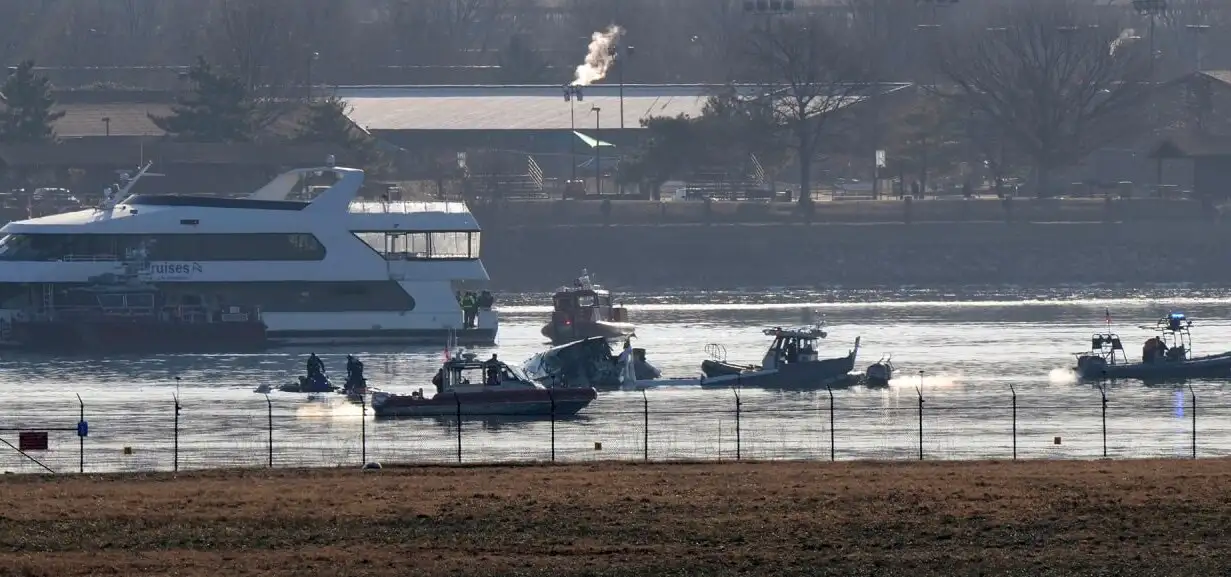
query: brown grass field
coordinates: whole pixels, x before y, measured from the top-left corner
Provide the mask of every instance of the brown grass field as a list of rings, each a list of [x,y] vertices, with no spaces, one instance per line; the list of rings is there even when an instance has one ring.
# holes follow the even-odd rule
[[[980,463],[783,463],[387,468],[383,471],[335,470],[218,471],[205,473],[61,477],[9,476],[0,480],[0,575],[47,576],[102,575],[328,575],[575,575],[644,576],[667,575],[1058,575],[1217,575],[1231,567],[1231,460]]]

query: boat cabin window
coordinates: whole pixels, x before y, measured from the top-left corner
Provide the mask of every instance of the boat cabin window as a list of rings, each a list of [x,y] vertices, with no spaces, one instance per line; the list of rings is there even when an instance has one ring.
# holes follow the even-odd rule
[[[242,234],[205,234],[188,233],[163,235],[87,234],[15,234],[5,236],[0,242],[0,261],[45,261],[122,260],[130,253],[145,250],[150,261],[315,261],[325,259],[325,247],[311,234],[252,233]]]
[[[576,293],[571,292],[557,294],[554,298],[554,311],[569,312],[579,309],[600,307],[608,309],[611,305],[611,299],[610,295],[603,295],[591,293]]]
[[[480,232],[403,232],[380,231],[376,232],[354,232],[356,236],[376,252],[388,260],[463,260],[478,259],[480,255]]]

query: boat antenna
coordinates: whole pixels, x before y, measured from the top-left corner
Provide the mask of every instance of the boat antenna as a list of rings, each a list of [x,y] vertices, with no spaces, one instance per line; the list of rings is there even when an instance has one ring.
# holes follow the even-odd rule
[[[104,189],[104,198],[102,203],[99,208],[102,210],[111,210],[119,200],[126,198],[139,179],[147,174],[153,163],[152,161],[148,161],[139,170],[136,174],[130,176],[128,172],[123,172],[119,174],[119,183],[109,186]]]

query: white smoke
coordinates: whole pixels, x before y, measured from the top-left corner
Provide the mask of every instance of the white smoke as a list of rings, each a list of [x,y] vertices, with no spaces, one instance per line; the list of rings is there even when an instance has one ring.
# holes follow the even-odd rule
[[[613,24],[604,31],[593,33],[584,63],[576,68],[575,79],[571,84],[575,86],[588,86],[604,78],[615,60],[614,47],[624,33],[624,29]]]
[[[1110,43],[1109,50],[1110,55],[1114,56],[1119,48],[1125,43],[1136,37],[1135,29],[1129,28],[1124,30]]]

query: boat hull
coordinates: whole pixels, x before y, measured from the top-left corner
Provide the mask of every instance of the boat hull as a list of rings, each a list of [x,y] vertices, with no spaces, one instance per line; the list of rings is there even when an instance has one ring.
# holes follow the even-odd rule
[[[1183,361],[1162,361],[1147,363],[1107,364],[1101,357],[1087,356],[1079,357],[1075,370],[1083,380],[1122,379],[1134,379],[1148,381],[1160,381],[1202,378],[1224,379],[1231,378],[1231,352],[1221,354],[1195,358]]]
[[[552,345],[560,345],[595,337],[601,337],[607,339],[619,339],[635,334],[635,325],[628,323],[600,321],[596,322],[575,323],[562,329],[553,323],[545,324],[541,330],[541,334],[551,340]]]
[[[756,370],[711,360],[702,361],[702,371],[705,376],[701,383],[702,388],[728,388],[733,387],[775,389],[810,389],[819,388],[844,378],[854,370],[857,352],[853,352],[845,357],[784,365],[778,369],[764,370]]]
[[[592,389],[533,389],[461,394],[443,393],[430,398],[382,393],[372,394],[371,406],[376,417],[439,417],[460,416],[467,418],[502,416],[533,417],[548,419],[575,415],[591,403],[597,396],[596,390]]]
[[[12,327],[12,340],[17,348],[39,352],[63,354],[121,353],[204,352],[245,352],[262,350],[269,345],[265,325],[257,322],[181,323],[122,320],[74,320],[70,321],[41,321],[13,322]]]

